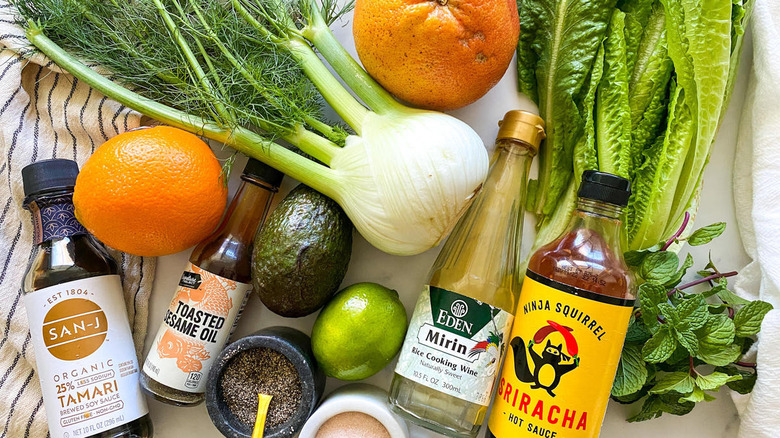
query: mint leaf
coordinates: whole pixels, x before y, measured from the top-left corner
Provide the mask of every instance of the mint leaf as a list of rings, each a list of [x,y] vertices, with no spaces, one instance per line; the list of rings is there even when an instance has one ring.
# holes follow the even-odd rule
[[[677,341],[692,355],[694,356],[698,353],[699,347],[699,341],[695,333],[691,331],[687,330],[674,330]]]
[[[691,255],[687,254],[682,266],[680,268],[671,278],[668,282],[665,283],[665,286],[670,288],[677,285],[680,282],[687,272],[688,269],[694,265],[694,261]]]
[[[682,346],[678,344],[678,345],[673,354],[665,361],[663,365],[681,365],[684,361],[684,365],[687,369],[689,360],[690,354],[687,349]]]
[[[638,401],[647,395],[647,391],[643,389],[639,391],[625,396],[611,396],[612,400],[614,400],[619,403],[624,404],[632,404]]]
[[[701,295],[694,295],[685,300],[677,306],[677,311],[682,323],[687,323],[687,330],[696,330],[704,326],[708,319],[709,314],[707,304]]]
[[[657,317],[660,313],[658,306],[659,304],[668,302],[667,292],[666,288],[661,285],[649,283],[644,283],[639,288],[639,294],[640,307],[644,324],[650,327],[657,325]]]
[[[646,256],[652,253],[658,252],[663,246],[665,242],[661,242],[657,244],[645,249],[630,251],[624,253],[624,259],[627,265],[631,267],[639,267],[643,262]]]
[[[736,328],[736,336],[742,337],[746,337],[754,335],[760,331],[761,323],[765,315],[773,308],[771,304],[761,301],[752,301],[741,308],[737,311],[734,317],[734,324]]]
[[[740,305],[747,305],[750,301],[740,297],[729,290],[726,283],[722,282],[714,287],[712,290],[716,293],[721,300],[733,307]]]
[[[652,337],[652,333],[648,330],[642,320],[636,318],[632,315],[627,331],[625,343],[643,343]]]
[[[668,359],[674,351],[676,347],[676,343],[667,326],[663,326],[643,347],[642,352],[645,361],[652,363],[659,363]]]
[[[666,303],[660,303],[657,307],[661,315],[667,324],[669,324],[673,327],[680,323],[681,319],[679,314],[676,308],[672,304]]]
[[[642,389],[648,376],[648,372],[645,366],[640,347],[635,345],[625,345],[622,354],[612,388],[612,395],[617,397],[629,395]]]
[[[679,400],[679,394],[675,392],[659,395],[652,394],[646,398],[639,412],[635,415],[627,419],[628,422],[637,422],[650,420],[658,417],[665,413],[669,413],[675,415],[684,415],[690,412],[694,408],[695,403]]]
[[[656,395],[650,395],[644,402],[639,412],[633,416],[629,417],[626,421],[630,423],[645,421],[660,417],[663,413],[663,403]]]
[[[731,389],[741,394],[746,394],[751,393],[753,389],[757,380],[757,373],[752,373],[742,374],[742,379],[734,381],[727,383],[727,386]]]
[[[692,246],[699,246],[708,243],[715,238],[721,235],[725,230],[726,226],[726,222],[720,222],[718,223],[712,224],[694,231],[687,239],[688,243]]]
[[[676,415],[684,415],[690,412],[694,408],[695,404],[690,402],[681,402],[679,399],[679,394],[672,392],[664,394],[658,396],[662,403],[661,406],[664,412]]]
[[[742,344],[741,347],[741,352],[743,355],[747,353],[755,342],[756,341],[752,338],[739,338],[737,341],[737,344],[740,340]]]
[[[732,320],[726,314],[718,314],[716,315],[710,314],[705,323],[696,333],[702,345],[717,346],[723,346],[733,343],[735,336],[735,326]]]
[[[708,391],[716,391],[722,386],[730,382],[741,380],[741,375],[731,375],[719,372],[716,371],[708,375],[698,375],[695,380],[696,385],[703,390]]]
[[[725,366],[730,364],[737,360],[741,355],[741,348],[736,344],[732,344],[725,346],[710,345],[704,344],[700,346],[699,350],[695,356],[699,359],[711,365],[720,366]]]
[[[697,403],[703,401],[711,401],[716,398],[697,387],[691,393],[684,397],[681,397],[679,400],[680,403],[688,402]]]
[[[659,284],[665,284],[672,279],[678,269],[679,263],[678,257],[675,253],[667,251],[663,251],[649,254],[644,259],[640,268],[640,276],[648,282]]]
[[[716,295],[719,294],[723,289],[727,288],[723,285],[718,284],[710,289],[699,294],[705,298],[708,298]]]
[[[683,394],[693,391],[695,382],[693,378],[688,372],[675,372],[666,374],[656,381],[656,383],[649,392],[652,394],[658,394],[673,391]]]

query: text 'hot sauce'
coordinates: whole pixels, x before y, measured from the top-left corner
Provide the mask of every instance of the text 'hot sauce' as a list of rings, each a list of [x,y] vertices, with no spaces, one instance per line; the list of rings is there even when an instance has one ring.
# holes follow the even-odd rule
[[[600,430],[620,356],[635,298],[633,280],[622,256],[620,215],[630,196],[630,182],[617,176],[600,172],[585,171],[579,193],[578,207],[567,229],[559,238],[535,252],[531,257],[521,292],[507,353],[488,424],[488,438],[525,437],[564,438],[597,437]]]

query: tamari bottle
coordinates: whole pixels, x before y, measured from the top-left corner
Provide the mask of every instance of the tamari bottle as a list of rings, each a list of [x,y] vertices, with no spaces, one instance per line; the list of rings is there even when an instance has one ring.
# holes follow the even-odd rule
[[[445,244],[432,269],[430,279],[416,305],[396,369],[390,393],[390,401],[396,412],[418,424],[452,437],[475,437],[483,421],[503,355],[519,292],[519,284],[515,271],[519,255],[529,167],[544,137],[544,123],[538,116],[524,111],[510,111],[501,122],[489,173],[482,189]]]
[[[24,206],[32,213],[36,248],[26,272],[23,285],[24,300],[51,437],[136,438],[153,437],[152,426],[145,399],[138,385],[139,370],[117,265],[102,245],[79,224],[75,217],[72,199],[78,168],[74,161],[55,159],[36,162],[22,169],[25,198]]]
[[[195,247],[144,363],[141,378],[142,389],[160,401],[180,406],[194,406],[204,401],[205,379],[216,356],[223,348],[236,325],[251,288],[251,251],[254,234],[264,221],[270,207],[273,196],[278,190],[284,174],[256,160],[250,159],[241,177],[242,182],[221,223],[213,234]]]
[[[549,437],[583,438],[598,436],[615,376],[635,298],[633,278],[624,261],[621,235],[622,231],[620,216],[630,197],[630,181],[614,175],[593,171],[585,171],[579,191],[578,207],[566,230],[560,237],[536,251],[531,257],[521,293],[510,342],[510,350],[505,361],[488,425],[490,438]]]

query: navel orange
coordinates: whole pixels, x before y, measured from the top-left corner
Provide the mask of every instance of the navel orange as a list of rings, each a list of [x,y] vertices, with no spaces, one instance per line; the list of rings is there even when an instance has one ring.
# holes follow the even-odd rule
[[[225,208],[227,192],[221,177],[221,166],[208,145],[191,133],[173,127],[160,126],[131,131],[115,136],[99,147],[83,166],[77,178],[74,194],[75,213],[78,220],[97,238],[112,248],[139,256],[159,256],[179,252],[200,242],[217,226]]]
[[[403,100],[420,107],[439,110],[455,109],[473,102],[489,91],[503,76],[513,56],[519,35],[519,19],[515,0],[356,0],[353,22],[353,34],[358,55],[369,74],[391,93]]]

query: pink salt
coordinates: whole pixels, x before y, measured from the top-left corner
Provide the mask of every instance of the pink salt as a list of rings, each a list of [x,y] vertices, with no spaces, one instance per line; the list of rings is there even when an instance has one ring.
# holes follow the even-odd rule
[[[390,438],[390,435],[386,428],[378,420],[371,416],[360,412],[351,411],[338,414],[327,420],[319,429],[316,434],[315,438]]]

